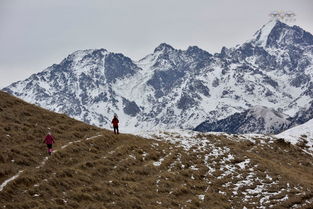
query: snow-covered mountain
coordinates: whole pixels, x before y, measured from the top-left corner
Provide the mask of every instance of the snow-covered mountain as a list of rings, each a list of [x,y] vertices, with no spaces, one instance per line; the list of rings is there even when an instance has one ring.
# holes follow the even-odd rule
[[[221,52],[213,55],[195,46],[190,47],[186,50],[178,50],[165,43],[161,44],[150,54],[138,61],[134,61],[124,55],[110,52],[104,49],[77,51],[67,57],[59,64],[55,64],[23,81],[15,82],[3,90],[30,102],[57,112],[61,112],[80,120],[103,127],[109,127],[113,113],[117,113],[121,122],[121,128],[125,131],[178,128],[192,129],[204,121],[213,122],[227,117],[237,112],[242,112],[254,106],[259,105],[276,109],[283,113],[293,116],[313,99],[313,35],[296,26],[292,27],[279,22],[270,22],[257,31],[252,39],[233,48],[228,49],[224,47]]]
[[[289,116],[278,112],[273,109],[261,106],[255,106],[241,113],[236,113],[224,119],[213,122],[204,122],[195,128],[196,131],[207,132],[224,132],[232,134],[259,133],[257,134],[279,133],[283,130],[287,129],[290,126],[291,122],[289,119]]]

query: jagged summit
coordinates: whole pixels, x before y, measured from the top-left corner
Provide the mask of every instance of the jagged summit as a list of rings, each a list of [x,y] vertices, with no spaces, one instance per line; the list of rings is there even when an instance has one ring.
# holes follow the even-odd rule
[[[189,46],[186,51],[187,54],[193,56],[194,58],[198,58],[207,59],[212,56],[210,53],[196,46]]]
[[[263,27],[254,34],[254,38],[253,42],[258,46],[266,47],[267,45],[268,38],[275,27],[280,27],[285,26],[285,24],[277,20],[274,20],[270,21],[266,24],[262,26]]]
[[[270,21],[266,24],[259,30],[255,33],[254,38],[251,42],[257,46],[262,47],[274,47],[276,48],[282,46],[289,46],[295,44],[301,44],[306,46],[311,45],[313,44],[313,36],[309,33],[297,26],[292,26],[292,27],[284,23],[277,20],[272,20],[274,21]]]
[[[187,49],[187,53],[193,53],[202,52],[205,51],[201,49],[197,46],[189,46]]]
[[[107,53],[108,51],[109,50],[102,48],[98,48],[100,49],[92,49],[78,50],[70,54],[68,57],[77,56],[82,56],[95,53]]]
[[[101,48],[102,49],[92,49],[78,50],[68,55],[61,63],[64,62],[66,62],[70,60],[76,62],[78,62],[82,60],[86,59],[92,55],[97,56],[102,56],[100,57],[106,56],[104,55],[111,53],[105,49]]]
[[[173,47],[166,43],[162,43],[157,47],[155,48],[154,53],[161,51],[166,52],[164,53],[175,50]]]

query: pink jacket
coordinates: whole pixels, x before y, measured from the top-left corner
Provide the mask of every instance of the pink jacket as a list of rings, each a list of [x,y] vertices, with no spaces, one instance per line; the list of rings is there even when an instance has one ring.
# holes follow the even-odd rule
[[[54,138],[52,135],[47,135],[45,138],[44,143],[48,144],[52,144],[55,143]]]

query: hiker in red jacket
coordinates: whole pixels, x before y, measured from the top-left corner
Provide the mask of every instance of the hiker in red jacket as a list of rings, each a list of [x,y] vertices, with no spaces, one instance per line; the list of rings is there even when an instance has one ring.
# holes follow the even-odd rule
[[[47,144],[48,150],[48,154],[51,155],[52,151],[52,144],[55,143],[54,137],[52,136],[50,132],[49,132],[47,136],[45,138],[43,142],[43,143]]]
[[[114,134],[119,134],[119,132],[118,125],[119,121],[116,115],[114,115],[114,117],[112,121],[113,126],[114,130]]]

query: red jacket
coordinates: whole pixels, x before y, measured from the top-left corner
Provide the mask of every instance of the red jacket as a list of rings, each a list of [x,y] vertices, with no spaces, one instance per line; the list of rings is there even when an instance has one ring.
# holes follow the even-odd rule
[[[55,143],[54,138],[53,136],[48,134],[45,138],[44,143],[48,144],[52,144]]]
[[[118,127],[119,120],[115,117],[114,117],[112,121],[112,123],[114,127]]]

